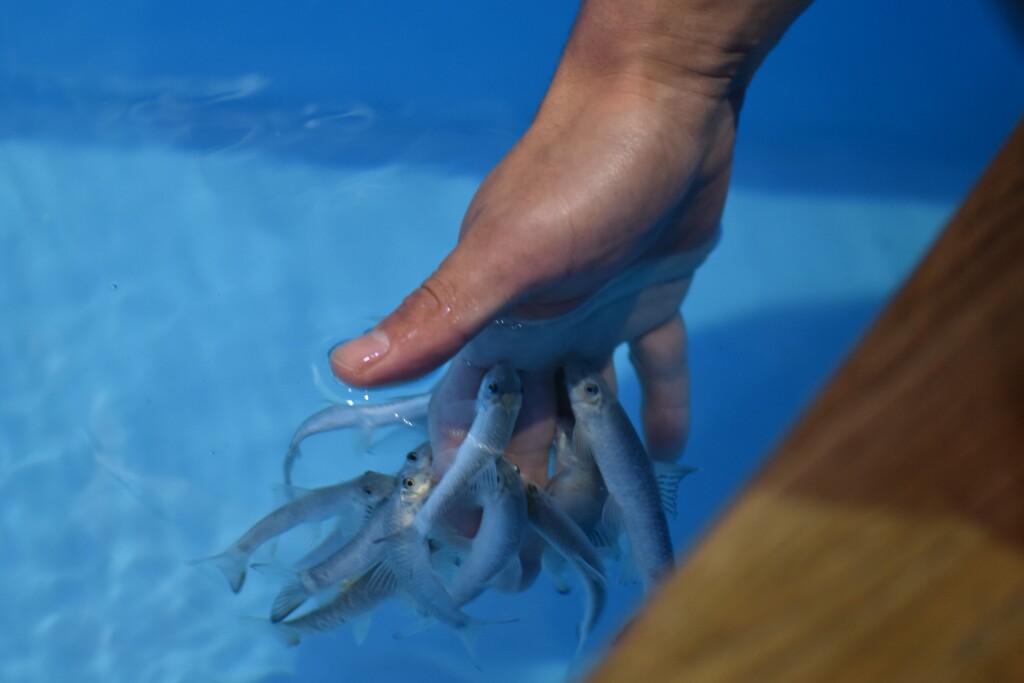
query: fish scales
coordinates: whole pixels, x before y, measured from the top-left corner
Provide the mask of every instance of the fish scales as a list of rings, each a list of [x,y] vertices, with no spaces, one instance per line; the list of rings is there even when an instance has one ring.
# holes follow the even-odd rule
[[[486,588],[487,584],[512,562],[518,563],[518,557],[526,524],[526,501],[518,470],[504,458],[500,458],[496,465],[496,476],[485,470],[478,475],[476,481],[475,499],[483,508],[480,526],[473,539],[469,554],[453,579],[451,594],[456,603],[462,605],[474,599]],[[516,576],[513,583],[519,583]]]
[[[593,454],[610,496],[621,510],[621,519],[630,547],[631,556],[646,591],[653,589],[661,578],[672,569],[674,563],[672,545],[654,468],[639,436],[621,405],[598,373],[588,372],[577,366],[566,366],[566,381],[576,422],[574,440],[577,449],[586,448]]]
[[[414,526],[421,536],[426,536],[434,525],[465,491],[474,477],[489,463],[495,462],[503,453],[510,439],[522,401],[522,385],[514,369],[507,365],[499,363],[490,369],[482,379],[476,402],[476,415],[465,438],[458,447],[454,461],[436,485],[431,495],[421,509],[414,522]]]

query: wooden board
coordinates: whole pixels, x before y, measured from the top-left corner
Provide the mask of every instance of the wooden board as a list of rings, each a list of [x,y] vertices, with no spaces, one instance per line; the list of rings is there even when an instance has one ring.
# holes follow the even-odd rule
[[[752,484],[618,641],[591,679],[596,683],[639,680],[656,682],[811,681],[1024,681],[1024,125],[1022,121],[918,269]]]

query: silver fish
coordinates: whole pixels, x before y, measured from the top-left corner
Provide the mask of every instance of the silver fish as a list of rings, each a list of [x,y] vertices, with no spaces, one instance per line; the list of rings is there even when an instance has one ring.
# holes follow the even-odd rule
[[[271,621],[276,623],[282,620],[300,606],[312,595],[363,574],[382,559],[386,546],[377,541],[391,533],[392,518],[403,505],[403,499],[413,484],[419,486],[426,480],[428,491],[433,457],[428,441],[408,454],[405,462],[394,480],[395,490],[389,498],[375,508],[364,525],[350,541],[319,564],[298,571],[287,569],[282,570],[268,565],[252,565],[257,569],[274,573],[283,571],[288,580],[274,601],[271,612]]]
[[[373,508],[390,495],[394,487],[394,476],[368,471],[362,475],[346,482],[309,490],[262,518],[222,553],[196,562],[213,562],[224,574],[232,590],[237,593],[243,586],[250,556],[260,547],[272,539],[301,524],[320,521],[336,515],[345,520],[355,519],[362,523]]]
[[[559,420],[556,425],[555,448],[556,471],[545,488],[556,504],[581,528],[596,547],[609,549],[616,557],[619,551],[615,538],[602,524],[602,518],[608,495],[606,485],[590,451],[578,452],[572,443],[572,424],[566,420]]]
[[[371,582],[372,574],[368,572],[350,584],[343,587],[332,600],[297,617],[278,622],[274,625],[279,636],[290,646],[298,645],[304,636],[327,631],[366,614],[391,595],[392,591],[380,587],[379,582]]]
[[[367,434],[377,427],[401,423],[412,424],[426,419],[431,392],[397,399],[378,404],[352,405],[343,403],[329,406],[315,413],[304,420],[295,431],[289,443],[284,462],[284,482],[290,484],[294,462],[301,456],[300,445],[305,438],[319,433],[353,427],[359,428]]]
[[[574,446],[579,453],[590,452],[598,466],[610,496],[620,511],[622,524],[629,542],[631,557],[646,591],[651,590],[673,567],[673,549],[657,480],[652,462],[648,456],[640,438],[624,410],[599,373],[586,370],[575,364],[565,366],[566,384],[576,422],[573,437]]]
[[[385,557],[373,571],[369,586],[371,590],[384,593],[399,592],[414,603],[418,612],[428,620],[435,620],[453,629],[463,641],[472,660],[476,663],[472,645],[472,634],[483,622],[463,612],[444,586],[432,566],[430,542],[410,526],[417,512],[415,499],[411,498],[403,509],[395,508],[391,528],[400,529],[382,540],[381,544],[386,547]],[[406,634],[399,633],[394,637],[401,637]]]
[[[433,492],[416,517],[412,527],[424,538],[434,525],[464,492],[472,480],[485,466],[501,457],[510,439],[522,401],[522,385],[515,370],[507,364],[499,363],[490,369],[483,377],[476,399],[476,414],[467,435],[459,446],[453,463],[434,488]]]
[[[578,626],[577,633],[580,648],[598,620],[605,604],[607,592],[603,563],[596,549],[581,529],[566,513],[562,511],[547,492],[532,482],[526,481],[525,492],[527,502],[528,518],[530,524],[547,543],[579,573],[587,594],[583,618]]]
[[[462,605],[474,600],[500,573],[502,586],[519,588],[521,572],[515,572],[520,566],[518,557],[526,524],[526,502],[518,468],[500,457],[494,466],[487,465],[478,474],[470,487],[475,500],[483,509],[480,524],[468,554],[452,581],[451,596],[457,604]]]

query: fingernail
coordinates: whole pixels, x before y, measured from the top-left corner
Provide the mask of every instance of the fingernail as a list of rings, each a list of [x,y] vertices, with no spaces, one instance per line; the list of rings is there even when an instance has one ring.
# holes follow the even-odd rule
[[[366,334],[351,341],[334,348],[330,355],[330,363],[336,368],[340,368],[351,375],[358,375],[384,357],[389,349],[390,341],[387,335],[382,331],[375,329]]]

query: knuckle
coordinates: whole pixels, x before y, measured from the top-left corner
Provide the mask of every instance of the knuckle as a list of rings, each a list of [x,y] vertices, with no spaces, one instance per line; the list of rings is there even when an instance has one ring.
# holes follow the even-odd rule
[[[449,279],[439,272],[432,275],[419,286],[406,301],[420,323],[432,322],[443,322],[461,339],[465,341],[472,336],[474,320],[472,315],[474,304],[472,300],[461,294],[458,289]]]

